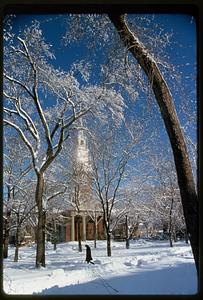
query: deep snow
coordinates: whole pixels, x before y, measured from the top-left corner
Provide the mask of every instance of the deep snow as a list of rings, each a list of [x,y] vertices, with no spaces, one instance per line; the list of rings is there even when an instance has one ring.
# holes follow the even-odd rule
[[[46,248],[46,267],[39,270],[35,270],[35,246],[20,248],[20,258],[18,263],[13,263],[14,252],[14,248],[9,248],[9,257],[4,260],[3,269],[3,284],[5,293],[10,294],[82,294],[113,294],[117,295],[122,294],[130,295],[143,294],[184,295],[197,293],[197,279],[194,261],[190,246],[180,241],[174,244],[174,247],[170,248],[168,241],[150,241],[140,240],[136,241],[131,241],[130,249],[125,249],[125,242],[118,242],[112,241],[112,257],[106,257],[106,241],[97,241],[97,249],[93,249],[93,241],[87,241],[91,248],[94,265],[85,263],[85,242],[83,242],[83,253],[78,253],[77,242],[70,242],[57,245],[57,250],[53,251],[53,246],[49,242]]]

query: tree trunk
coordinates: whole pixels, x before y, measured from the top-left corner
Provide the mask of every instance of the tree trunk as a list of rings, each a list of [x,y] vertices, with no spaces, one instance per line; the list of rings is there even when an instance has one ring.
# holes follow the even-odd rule
[[[14,262],[18,262],[19,250],[19,227],[17,227],[15,237],[15,249]]]
[[[126,220],[125,224],[126,230],[126,249],[129,249],[130,245],[129,239],[130,241],[129,237],[128,222],[128,217],[126,214]]]
[[[53,218],[53,222],[54,234],[53,245],[54,243],[54,252],[57,248],[57,230],[55,218]]]
[[[169,214],[169,227],[168,225],[169,229],[169,235],[170,247],[173,247],[172,239],[173,231],[172,221],[172,217],[173,207],[174,199],[172,196],[171,202]]]
[[[96,248],[97,236],[98,236],[97,225],[97,217],[95,212],[95,214],[94,229],[94,248]]]
[[[174,224],[173,229],[173,239],[176,244],[177,241],[177,236],[176,231],[176,227]]]
[[[10,227],[10,223],[11,211],[9,210],[7,210],[6,217],[4,225],[4,228],[5,232],[4,230],[3,246],[3,258],[7,258],[8,256],[8,251],[9,241]]]
[[[181,198],[187,229],[190,236],[191,245],[195,261],[197,272],[199,271],[199,225],[198,202],[196,190],[191,167],[184,138],[176,112],[171,94],[169,89],[156,63],[137,38],[129,29],[125,21],[124,15],[114,13],[116,14],[109,14],[109,17],[115,26],[122,41],[138,62],[146,74],[152,87],[154,93],[168,134],[173,152]]]
[[[110,258],[111,254],[111,235],[108,231],[107,234],[107,256],[109,256]]]
[[[130,240],[128,236],[126,239],[126,249],[129,249],[130,247]]]
[[[172,235],[170,233],[169,236],[170,247],[173,247]]]
[[[169,225],[169,239],[170,247],[173,247],[173,243],[172,238],[173,237],[172,234],[172,227],[173,226]]]
[[[7,207],[6,213],[6,217],[4,225],[4,230],[3,247],[3,258],[7,258],[8,256],[9,237],[10,231],[11,212],[11,209]],[[11,187],[9,186],[7,186],[7,191],[8,189],[7,196],[7,202],[9,205],[9,201],[11,200]],[[13,196],[14,198],[14,195]]]
[[[146,232],[146,237],[149,238],[149,233],[148,224],[145,224]]]
[[[36,258],[36,268],[45,267],[45,235],[46,217],[46,213],[45,209],[43,205],[43,200],[44,182],[44,178],[43,174],[38,174],[37,177],[37,183],[35,196],[38,209],[38,219],[37,234],[36,239],[37,243]]]
[[[54,252],[57,248],[57,244],[58,243],[54,242]]]
[[[8,252],[9,238],[9,231],[8,229],[7,234],[4,238],[3,247],[3,256],[4,260],[6,258],[8,258]]]
[[[81,219],[79,215],[77,219],[77,224],[78,238],[78,251],[81,252],[82,252],[81,235],[80,228],[81,227],[80,224],[81,224],[80,219]]]

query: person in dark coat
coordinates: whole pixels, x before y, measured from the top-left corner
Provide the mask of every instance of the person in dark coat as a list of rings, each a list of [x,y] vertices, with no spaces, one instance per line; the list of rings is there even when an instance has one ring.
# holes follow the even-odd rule
[[[86,249],[86,262],[88,263],[95,264],[90,260],[92,260],[91,251],[90,247],[87,245],[85,245]]]

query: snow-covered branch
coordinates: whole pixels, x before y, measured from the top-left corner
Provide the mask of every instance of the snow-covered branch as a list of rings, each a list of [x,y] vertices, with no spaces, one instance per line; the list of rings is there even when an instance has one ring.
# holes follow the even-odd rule
[[[32,157],[33,165],[35,167],[36,154],[31,144],[26,137],[23,132],[20,128],[20,127],[8,120],[4,120],[4,124],[6,124],[14,128],[18,133],[20,137],[27,147],[28,148],[30,152]]]
[[[28,94],[29,96],[33,98],[33,95],[27,86],[20,81],[12,77],[11,77],[5,73],[4,74],[3,73],[4,77],[12,83],[14,83],[18,85],[24,89]]]

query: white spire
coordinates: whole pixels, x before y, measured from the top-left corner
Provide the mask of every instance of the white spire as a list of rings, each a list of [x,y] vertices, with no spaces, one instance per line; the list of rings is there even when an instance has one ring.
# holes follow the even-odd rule
[[[89,159],[88,158],[88,152],[86,138],[84,134],[83,130],[79,130],[78,134],[78,138],[77,153],[77,162],[80,163],[84,164],[84,165],[88,164]]]

